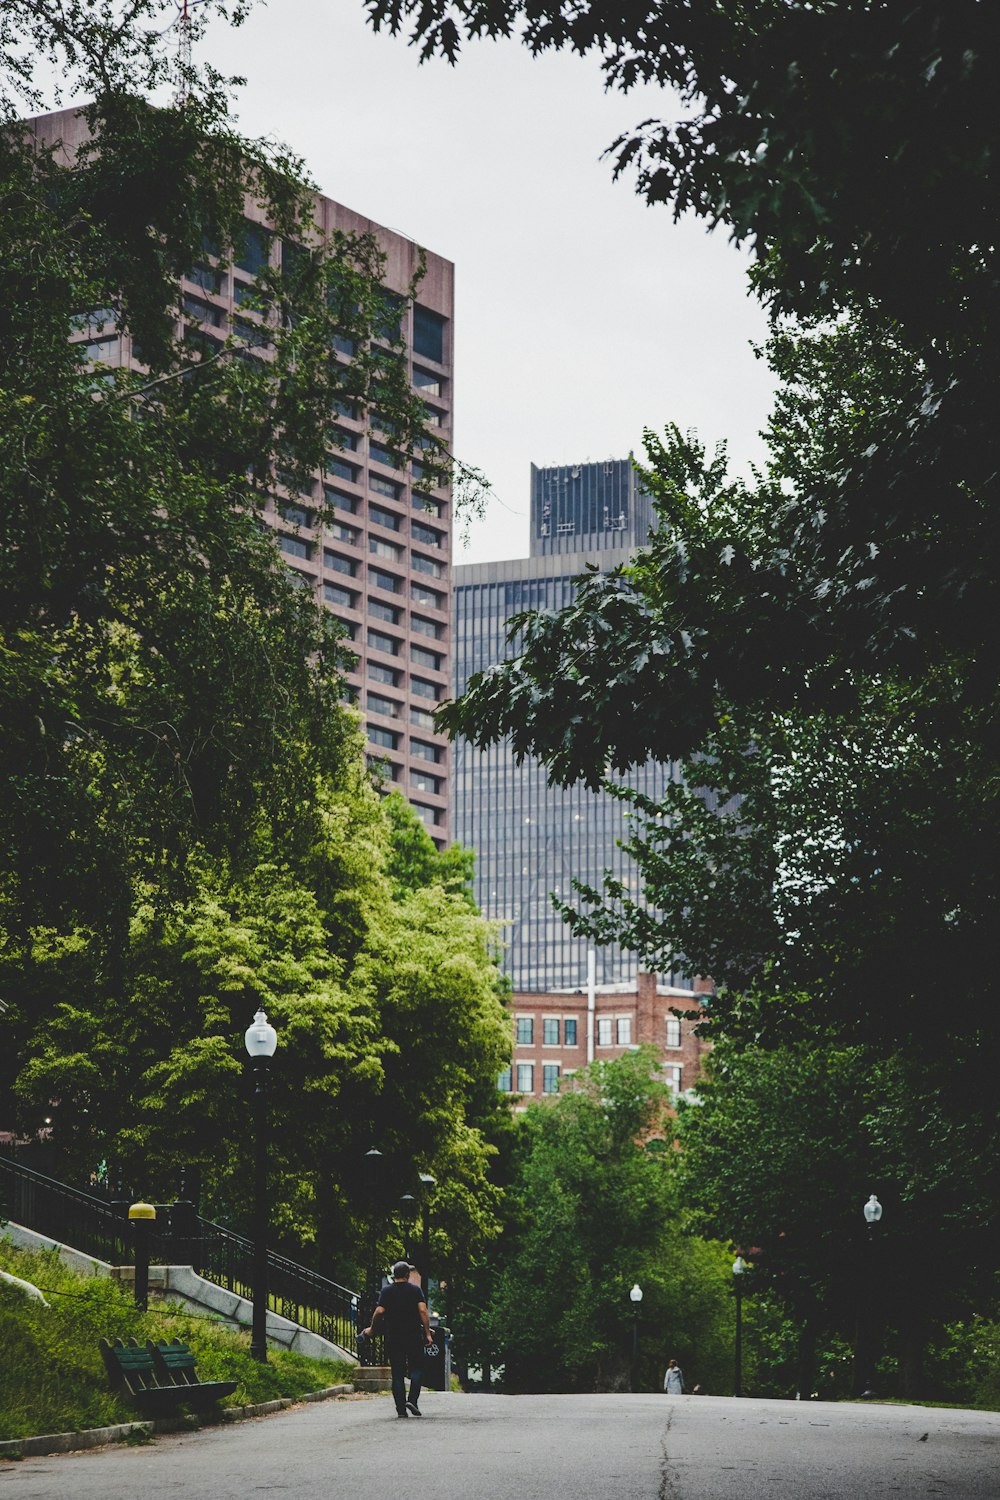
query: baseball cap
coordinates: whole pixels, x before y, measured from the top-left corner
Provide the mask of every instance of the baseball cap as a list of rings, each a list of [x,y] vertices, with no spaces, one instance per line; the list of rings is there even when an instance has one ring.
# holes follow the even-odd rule
[[[391,1275],[393,1279],[401,1279],[407,1276],[413,1268],[407,1261],[397,1261],[391,1268]]]

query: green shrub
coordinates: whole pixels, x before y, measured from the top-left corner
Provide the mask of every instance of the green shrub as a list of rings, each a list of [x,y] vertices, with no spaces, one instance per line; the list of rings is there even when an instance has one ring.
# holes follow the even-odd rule
[[[227,1328],[209,1317],[192,1315],[164,1304],[142,1314],[129,1293],[107,1277],[83,1276],[65,1267],[54,1252],[22,1251],[0,1238],[0,1267],[40,1287],[49,1302],[48,1307],[0,1281],[0,1440],[135,1421],[138,1412],[110,1390],[97,1342],[101,1337],[139,1340],[178,1337],[191,1346],[201,1379],[236,1379],[238,1388],[225,1404],[243,1405],[300,1394],[351,1379],[351,1366],[273,1350],[266,1365],[251,1359],[248,1335]]]

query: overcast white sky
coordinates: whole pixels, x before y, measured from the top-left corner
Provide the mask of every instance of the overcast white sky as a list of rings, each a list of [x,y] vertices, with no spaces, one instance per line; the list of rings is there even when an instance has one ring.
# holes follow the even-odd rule
[[[236,102],[244,132],[280,139],[300,154],[324,193],[456,262],[455,452],[487,473],[498,496],[458,561],[526,555],[529,465],[597,460],[641,450],[643,427],[694,427],[710,445],[725,437],[736,468],[761,455],[759,437],[770,401],[771,377],[749,348],[765,332],[762,311],[746,294],[745,256],[694,220],[675,225],[667,208],[646,208],[629,180],[615,183],[601,154],[619,133],[647,116],[673,116],[673,100],[654,90],[605,95],[597,60],[559,54],[536,59],[516,43],[471,44],[456,69],[439,60],[422,65],[403,39],[369,31],[360,0],[279,0],[257,8],[239,31],[215,24],[196,49],[196,58],[248,79]]]

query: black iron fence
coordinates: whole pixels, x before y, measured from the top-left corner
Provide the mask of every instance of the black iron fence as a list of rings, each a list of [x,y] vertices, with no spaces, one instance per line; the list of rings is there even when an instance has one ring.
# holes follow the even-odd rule
[[[0,1155],[0,1201],[9,1220],[113,1266],[133,1263],[134,1245],[128,1216],[129,1201],[111,1199],[104,1190],[83,1191],[52,1179]],[[188,1265],[208,1280],[252,1301],[253,1291],[253,1241],[200,1216],[190,1202],[157,1205],[156,1224],[150,1224],[149,1255],[152,1264]],[[274,1252],[268,1252],[269,1308],[353,1354],[357,1356],[360,1295]]]

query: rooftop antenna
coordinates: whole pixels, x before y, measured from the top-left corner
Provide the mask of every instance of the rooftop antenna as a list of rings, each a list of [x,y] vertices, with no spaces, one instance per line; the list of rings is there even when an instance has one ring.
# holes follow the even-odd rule
[[[177,21],[178,31],[178,65],[179,81],[174,103],[179,106],[183,105],[189,97],[189,83],[192,67],[192,51],[191,12],[198,6],[207,2],[207,0],[174,0],[178,13]]]

